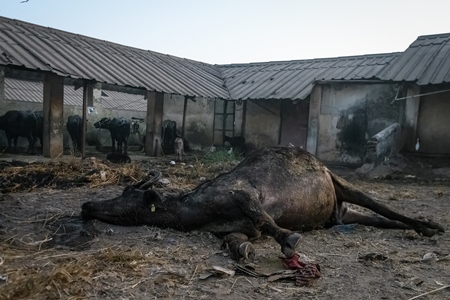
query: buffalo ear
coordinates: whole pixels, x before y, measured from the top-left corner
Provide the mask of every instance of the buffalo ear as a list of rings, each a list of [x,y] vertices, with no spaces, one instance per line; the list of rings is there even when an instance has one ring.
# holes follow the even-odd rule
[[[150,205],[153,205],[162,204],[162,200],[160,196],[156,191],[152,190],[146,190],[144,193],[144,198],[146,202]]]

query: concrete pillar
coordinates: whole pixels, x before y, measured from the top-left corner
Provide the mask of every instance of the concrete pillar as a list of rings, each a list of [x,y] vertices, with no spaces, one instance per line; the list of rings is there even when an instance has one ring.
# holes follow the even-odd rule
[[[243,136],[244,134],[244,123],[243,125],[244,119],[244,102],[246,102],[242,100],[238,101],[235,101],[235,115],[234,134],[236,136]]]
[[[63,113],[64,82],[64,78],[53,74],[48,74],[44,80],[44,86],[43,93],[44,91],[43,104],[44,120],[43,125],[44,129],[43,136],[43,153],[44,157],[55,158],[63,154],[63,130],[64,126]]]
[[[407,88],[407,97],[405,107],[405,123],[404,134],[403,138],[405,143],[403,148],[409,151],[415,151],[415,146],[417,138],[417,128],[419,112],[420,100],[420,92],[420,86],[414,85]]]
[[[315,85],[312,90],[310,97],[309,114],[308,126],[307,141],[306,150],[312,154],[317,155],[318,142],[319,132],[319,119],[321,107],[322,93],[322,85]]]
[[[145,151],[146,156],[160,156],[161,152],[162,125],[163,117],[163,107],[164,93],[158,92],[148,91],[147,98],[147,118],[146,116],[147,127],[145,147]]]
[[[5,67],[0,66],[0,103],[1,103],[5,101]]]

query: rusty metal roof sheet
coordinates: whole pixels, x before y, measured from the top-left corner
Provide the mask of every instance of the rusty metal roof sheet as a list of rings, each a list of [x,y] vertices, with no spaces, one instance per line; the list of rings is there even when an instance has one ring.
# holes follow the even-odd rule
[[[223,86],[220,70],[216,66],[200,62],[159,53],[125,46],[93,38],[3,17],[0,17],[0,65],[23,67],[28,69],[54,72],[60,75],[76,78],[91,79],[102,82],[175,94],[224,98],[228,98],[228,92]]]
[[[378,54],[320,59],[270,62],[243,64],[232,64],[219,66],[232,99],[305,99],[310,93],[315,82],[319,80],[348,80],[379,79],[379,75],[400,53],[387,53],[385,54]]]
[[[18,101],[42,103],[43,101],[43,83],[38,81],[28,81],[9,78],[5,78],[5,99]],[[110,109],[142,111],[146,111],[147,107],[147,102],[142,95],[137,95],[107,90],[102,90],[101,101],[103,107]],[[74,90],[74,86],[68,85],[64,85],[64,105],[82,106],[83,93],[83,89]]]
[[[381,78],[385,80],[400,81],[408,81],[415,82],[419,85],[437,84],[450,82],[450,32],[444,34],[440,34],[419,36],[399,57],[382,72]]]

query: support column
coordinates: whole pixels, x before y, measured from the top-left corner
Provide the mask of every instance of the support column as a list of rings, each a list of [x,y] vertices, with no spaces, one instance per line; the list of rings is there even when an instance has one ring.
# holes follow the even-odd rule
[[[44,87],[43,108],[44,120],[43,125],[44,129],[43,136],[43,153],[44,157],[55,158],[63,154],[63,130],[64,126],[63,113],[64,82],[64,78],[53,74],[48,74],[44,80]]]
[[[405,122],[404,139],[405,143],[404,148],[409,151],[415,151],[415,146],[417,138],[417,130],[418,120],[420,101],[420,86],[414,85],[407,88],[407,97],[405,105]]]
[[[85,157],[86,138],[87,122],[87,117],[88,115],[87,110],[87,106],[93,106],[93,84],[85,81],[83,85],[83,98],[82,125],[81,144],[82,142],[81,149],[81,154],[83,160]]]
[[[319,119],[321,106],[322,94],[322,86],[317,84],[313,88],[312,92],[310,96],[309,115],[308,125],[307,140],[306,150],[312,154],[317,155],[318,142],[319,132]]]
[[[146,156],[161,156],[161,145],[162,129],[163,109],[163,105],[164,93],[158,92],[148,91],[147,98],[147,115],[146,119],[147,127],[145,147],[145,152]]]
[[[1,66],[0,67],[0,103],[4,102],[5,100],[5,67]]]

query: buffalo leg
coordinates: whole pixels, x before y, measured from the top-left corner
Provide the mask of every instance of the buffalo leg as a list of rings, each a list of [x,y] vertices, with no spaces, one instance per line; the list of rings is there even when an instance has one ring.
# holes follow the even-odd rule
[[[370,215],[356,211],[346,208],[344,213],[341,218],[342,224],[354,224],[354,223],[363,225],[389,229],[411,229],[411,227],[401,222],[395,220],[391,220],[380,216],[374,215]]]
[[[18,140],[18,136],[17,136],[13,138],[13,153],[17,153],[17,146]]]
[[[339,202],[346,202],[364,207],[388,219],[397,221],[407,225],[418,233],[428,237],[432,236],[439,232],[445,232],[444,228],[439,224],[432,222],[427,222],[416,220],[395,212],[385,205],[373,199],[364,193],[358,190],[342,179],[330,173],[334,182],[337,197]]]
[[[13,138],[10,134],[6,133],[6,135],[8,143],[8,152],[12,152],[11,153],[13,152],[12,143]]]
[[[123,141],[123,152],[126,156],[127,154],[127,141],[126,137]]]
[[[116,151],[115,144],[115,138],[112,136],[111,135],[112,147],[111,152],[115,152]]]
[[[31,135],[27,135],[26,137],[28,141],[29,145],[28,152],[29,154],[33,154],[34,150],[34,145],[35,141],[34,137],[30,134]]]
[[[296,252],[296,248],[300,241],[301,235],[298,233],[279,227],[271,217],[263,210],[259,201],[255,200],[247,193],[243,191],[231,191],[232,198],[236,206],[239,207],[242,213],[251,220],[257,230],[258,230],[273,237],[281,245],[281,250],[286,257],[292,257]]]
[[[242,233],[231,233],[224,237],[222,247],[222,249],[227,248],[229,251],[232,259],[238,261],[242,258],[244,261],[248,261],[253,262],[255,257],[255,250],[252,244],[248,240],[248,236]]]

